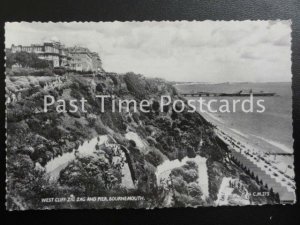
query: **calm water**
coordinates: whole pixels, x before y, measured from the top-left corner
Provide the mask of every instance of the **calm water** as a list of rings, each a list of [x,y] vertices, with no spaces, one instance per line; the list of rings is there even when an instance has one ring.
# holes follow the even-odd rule
[[[254,103],[256,99],[261,99],[265,100],[264,105],[266,109],[264,113],[259,113],[255,112],[251,113],[244,113],[239,105],[235,113],[217,113],[203,114],[204,117],[216,125],[225,127],[260,148],[266,151],[281,152],[293,152],[292,123],[292,96],[291,83],[234,83],[212,84],[202,84],[180,85],[176,85],[176,88],[181,92],[201,91],[214,92],[222,92],[229,93],[236,92],[240,90],[247,90],[251,89],[255,92],[274,92],[279,96],[269,97],[254,97]],[[234,99],[249,99],[249,97],[203,97],[203,99],[227,99],[230,103]],[[199,99],[199,97],[186,97],[189,99]],[[213,105],[217,109],[219,104],[213,104]]]

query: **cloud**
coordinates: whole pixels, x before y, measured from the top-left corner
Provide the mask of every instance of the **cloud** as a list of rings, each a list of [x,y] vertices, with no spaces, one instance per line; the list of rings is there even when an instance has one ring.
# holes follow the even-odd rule
[[[241,54],[241,58],[244,59],[248,59],[257,60],[261,58],[259,57],[252,52],[245,52]]]
[[[290,46],[291,44],[291,42],[290,35],[287,35],[283,36],[277,39],[274,43],[274,45],[281,46]]]
[[[67,46],[81,45],[99,53],[102,59],[104,67],[107,71],[113,71],[121,73],[132,71],[152,77],[159,77],[170,80],[185,81],[206,81],[215,82],[238,81],[290,81],[291,77],[291,56],[291,26],[290,21],[210,21],[196,22],[179,21],[173,22],[164,21],[162,22],[130,22],[54,23],[6,23],[5,30],[6,46],[9,47],[13,44],[21,44],[26,45],[34,43],[40,43],[45,39],[56,38]]]

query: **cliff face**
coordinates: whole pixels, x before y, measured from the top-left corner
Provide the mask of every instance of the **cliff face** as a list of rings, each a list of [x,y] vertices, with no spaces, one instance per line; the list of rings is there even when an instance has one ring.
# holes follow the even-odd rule
[[[157,79],[147,79],[143,76],[130,73],[123,75],[111,73],[105,73],[95,77],[75,74],[62,78],[62,84],[45,88],[43,83],[38,82],[33,89],[30,78],[24,81],[24,77],[10,77],[10,90],[18,90],[21,80],[28,90],[22,99],[7,105],[7,192],[7,203],[9,209],[47,208],[66,208],[140,207],[213,205],[216,198],[223,177],[228,176],[242,179],[247,187],[253,190],[259,190],[259,186],[232,162],[226,160],[227,148],[214,134],[213,126],[209,123],[198,113],[190,113],[185,110],[179,114],[170,107],[165,107],[161,113],[159,106],[160,96],[165,95],[171,96],[173,101],[179,98],[173,86],[165,81]],[[176,198],[175,200],[165,203],[170,196],[163,188],[157,185],[156,168],[166,160],[182,159],[186,157],[193,158],[197,155],[205,157],[208,170],[209,195],[206,199],[200,198],[202,194],[200,190],[196,193],[197,197]],[[98,136],[107,136],[117,144],[127,151],[126,155],[130,170],[134,172],[134,178],[135,188],[127,188],[121,185],[122,181],[122,169],[113,162],[114,155],[109,157],[111,150],[103,149],[107,157],[77,157],[59,172],[59,179],[54,181],[50,179],[44,168],[46,164],[54,158],[76,149],[86,141]],[[84,203],[41,204],[41,198],[52,196],[69,196],[71,193],[80,196],[143,195],[147,201],[139,202]],[[115,100],[134,99],[139,105],[142,99],[152,100],[148,114],[141,111],[117,112],[111,112],[112,99],[105,99],[105,112],[101,112],[101,102],[95,95],[115,95]],[[57,99],[63,99],[67,104],[73,99],[86,98],[85,112],[79,108],[78,112],[58,113],[55,109],[56,103],[48,113],[43,112],[43,99],[48,93]],[[184,186],[187,179],[177,179],[175,194],[185,196],[187,192]],[[174,176],[189,176],[195,168],[184,167],[182,174],[177,172]],[[265,204],[268,200],[263,197],[259,201]],[[187,182],[194,183],[194,178]],[[192,199],[202,199],[198,202]]]

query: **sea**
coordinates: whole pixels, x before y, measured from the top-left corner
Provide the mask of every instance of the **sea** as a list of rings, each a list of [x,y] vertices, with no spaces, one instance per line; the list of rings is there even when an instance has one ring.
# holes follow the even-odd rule
[[[237,136],[261,151],[273,153],[293,153],[293,137],[292,114],[292,95],[291,82],[261,83],[250,83],[221,83],[217,84],[207,83],[182,83],[174,85],[179,92],[180,93],[187,93],[203,91],[204,92],[231,93],[237,92],[241,90],[248,91],[252,89],[253,92],[275,92],[276,96],[266,97],[258,97],[254,96],[254,103],[260,99],[264,100],[265,111],[262,113],[256,112],[256,104],[254,104],[254,112],[248,113],[243,112],[241,107],[236,107],[236,112],[224,113],[219,112],[213,113],[200,113],[203,117],[215,125],[233,136]],[[227,99],[231,104],[233,99],[249,99],[249,95],[248,97],[201,97],[207,101],[211,99]],[[214,109],[218,109],[221,104],[218,100],[218,103],[213,103],[212,105]],[[186,97],[186,99],[199,99],[199,97]]]

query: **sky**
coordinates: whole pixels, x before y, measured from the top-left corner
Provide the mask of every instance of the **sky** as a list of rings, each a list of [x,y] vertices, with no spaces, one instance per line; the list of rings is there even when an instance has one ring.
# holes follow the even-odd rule
[[[106,71],[121,73],[132,72],[142,74],[148,77],[157,77],[172,81],[205,82],[272,82],[291,81],[291,21],[211,21],[141,22],[124,22],[54,23],[26,22],[5,24],[5,43],[8,48],[13,44],[18,45],[26,45],[42,43],[47,40],[59,40],[68,47],[75,45],[87,47],[92,51],[98,52],[103,62],[103,66]]]

